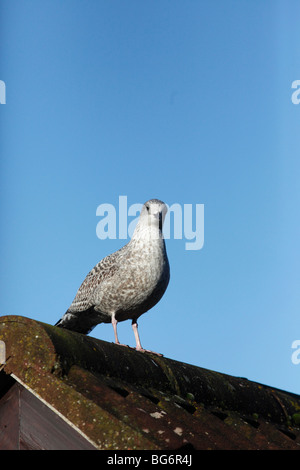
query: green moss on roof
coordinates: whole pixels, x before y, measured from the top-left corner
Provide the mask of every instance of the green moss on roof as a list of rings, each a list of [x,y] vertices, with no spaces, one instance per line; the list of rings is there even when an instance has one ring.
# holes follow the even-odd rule
[[[260,448],[284,445],[284,448],[297,448],[299,441],[290,436],[298,436],[300,396],[237,377],[230,376],[166,358],[125,348],[93,338],[19,316],[0,317],[0,339],[6,343],[7,359],[4,369],[81,431],[100,449],[174,449],[189,444],[196,448]],[[272,435],[265,436],[271,429],[268,423],[272,423]]]

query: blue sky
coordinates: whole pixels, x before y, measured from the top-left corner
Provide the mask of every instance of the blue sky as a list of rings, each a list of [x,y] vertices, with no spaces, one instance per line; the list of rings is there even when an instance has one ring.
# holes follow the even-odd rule
[[[300,79],[299,26],[299,1],[199,1],[43,0],[0,0],[0,79],[6,84],[6,105],[0,105],[1,261],[0,315],[19,315],[54,324],[68,308],[85,276],[98,261],[124,244],[125,240],[100,240],[96,235],[97,207],[106,202],[118,208],[119,195],[127,196],[128,206],[156,197],[170,204],[205,204],[204,247],[200,250],[185,250],[185,240],[166,240],[171,269],[171,280],[167,292],[159,304],[140,318],[139,327],[142,345],[177,360],[300,393],[300,366],[292,363],[292,342],[300,339],[299,173],[300,167],[300,106],[292,103],[292,81]],[[129,321],[119,324],[119,340],[133,346],[134,339]],[[91,334],[98,338],[113,342],[112,325],[99,325]]]

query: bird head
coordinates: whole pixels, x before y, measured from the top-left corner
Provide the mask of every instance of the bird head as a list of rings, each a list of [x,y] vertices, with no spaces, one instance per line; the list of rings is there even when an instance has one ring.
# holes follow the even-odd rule
[[[142,208],[140,217],[145,223],[147,220],[147,224],[152,226],[157,227],[162,230],[163,223],[168,209],[166,205],[163,201],[156,199],[151,199],[144,204]]]
[[[146,202],[142,207],[139,220],[133,238],[138,238],[141,236],[145,237],[147,232],[151,239],[152,238],[156,239],[162,237],[162,229],[164,220],[168,209],[165,203],[160,200],[156,199],[151,199]]]

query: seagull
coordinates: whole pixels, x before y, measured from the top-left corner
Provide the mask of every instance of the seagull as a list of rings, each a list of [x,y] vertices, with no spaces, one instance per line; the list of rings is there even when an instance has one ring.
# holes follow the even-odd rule
[[[55,326],[86,334],[90,333],[95,326],[100,323],[112,323],[114,333],[115,343],[119,345],[126,346],[119,342],[117,331],[117,324],[128,319],[132,319],[132,327],[136,344],[136,350],[142,352],[153,352],[142,348],[138,330],[137,319],[157,304],[166,291],[170,277],[170,269],[162,229],[165,216],[167,212],[167,205],[159,199],[151,199],[144,204],[141,210],[140,216],[132,237],[130,241],[120,249],[104,258],[88,273],[69,308]]]

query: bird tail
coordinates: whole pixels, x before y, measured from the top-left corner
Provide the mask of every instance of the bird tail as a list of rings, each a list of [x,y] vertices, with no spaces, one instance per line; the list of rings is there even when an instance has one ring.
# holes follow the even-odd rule
[[[88,310],[80,312],[76,312],[76,313],[68,311],[63,315],[61,319],[56,322],[54,326],[61,328],[63,328],[83,334],[87,334],[91,332],[98,322],[95,323],[92,313],[90,308]]]
[[[64,327],[63,322],[63,316],[61,319],[57,321],[54,325],[55,326],[63,328]]]

